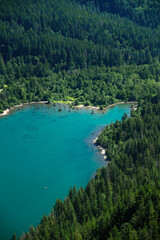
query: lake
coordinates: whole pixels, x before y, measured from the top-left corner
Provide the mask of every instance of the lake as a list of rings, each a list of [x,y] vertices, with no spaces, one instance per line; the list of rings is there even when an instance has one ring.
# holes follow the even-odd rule
[[[116,121],[117,118],[120,121],[125,112],[128,116],[130,113],[130,104],[115,105],[103,113],[94,110],[95,114],[91,114],[92,110],[90,109],[69,110],[69,107],[62,105],[62,112],[59,112],[59,106],[55,107],[43,104],[37,104],[33,105],[27,105],[19,110],[12,111],[11,114],[0,119],[0,187],[1,191],[0,204],[0,239],[9,240],[14,232],[19,236],[29,230],[30,225],[36,226],[40,221],[44,214],[48,215],[54,205],[57,198],[61,198],[63,200],[68,193],[69,189],[75,185],[77,188],[86,186],[89,180],[94,176],[97,169],[107,164],[106,163],[96,146],[94,146],[93,141],[98,135],[105,125]]]

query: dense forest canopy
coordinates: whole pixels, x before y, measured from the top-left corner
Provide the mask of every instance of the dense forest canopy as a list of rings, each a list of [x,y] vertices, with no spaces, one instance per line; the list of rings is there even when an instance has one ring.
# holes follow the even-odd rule
[[[87,5],[97,8],[102,12],[107,12],[120,15],[120,16],[125,17],[140,25],[145,26],[151,27],[152,28],[156,28],[160,23],[160,17],[159,19],[160,13],[160,2],[157,0],[92,0],[94,1],[88,0],[76,0],[76,2],[81,2],[79,3]]]
[[[65,239],[85,240],[122,239],[132,240],[143,239],[159,239],[160,197],[160,179],[159,175],[160,159],[160,78],[160,2],[156,0],[60,0],[0,0],[0,111],[20,103],[44,100],[49,102],[64,101],[69,101],[73,104],[83,103],[85,105],[93,105],[103,107],[119,101],[138,101],[138,110],[131,113],[131,117],[124,116],[122,122],[117,122],[106,127],[96,142],[106,149],[108,163],[107,167],[97,171],[96,177],[89,182],[85,190],[81,188],[77,191],[76,187],[70,189],[69,194],[64,201],[58,200],[49,216],[44,216],[37,228],[31,227],[29,232],[22,239],[54,239],[58,240]],[[17,239],[14,234],[13,239]]]
[[[160,54],[159,46],[160,32],[159,28],[154,29],[139,26],[125,18],[121,18],[116,15],[112,15],[107,13],[101,14],[79,5],[74,4],[70,1],[59,0],[59,1],[44,0],[38,1],[23,1],[2,1],[0,16],[1,21],[0,30],[0,37],[2,58],[7,64],[8,60],[13,66],[15,60],[20,57],[19,61],[23,64],[30,64],[34,66],[38,64],[45,64],[46,70],[54,68],[58,70],[81,67],[80,68],[88,67],[92,65],[100,65],[103,63],[107,66],[120,65],[127,63],[134,63],[138,64],[149,63]],[[31,74],[37,74],[36,71]]]
[[[82,102],[87,105],[91,104],[105,106],[118,101],[137,100],[148,92],[154,95],[159,87],[160,71],[159,59],[160,53],[160,27],[153,28],[144,23],[140,25],[123,15],[114,13],[108,10],[101,12],[101,5],[109,4],[109,1],[95,1],[95,7],[91,6],[93,2],[84,1],[44,0],[37,1],[29,0],[24,0],[8,1],[1,0],[0,13],[0,88],[4,91],[0,91],[0,111],[19,103],[24,102],[43,100],[51,102],[64,99],[64,101],[69,97],[76,100],[76,103]],[[145,5],[147,9],[159,10],[158,4],[146,1],[140,4]],[[134,1],[134,8],[129,0],[123,2],[133,9],[140,6],[139,1]],[[154,16],[155,21],[160,18]],[[146,91],[143,89],[146,84]],[[119,4],[123,8],[124,4]]]

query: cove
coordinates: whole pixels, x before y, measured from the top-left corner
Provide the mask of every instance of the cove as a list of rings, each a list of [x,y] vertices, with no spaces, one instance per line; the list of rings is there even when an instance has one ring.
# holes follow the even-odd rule
[[[44,214],[48,215],[54,205],[57,198],[64,199],[70,188],[76,185],[77,188],[86,186],[89,180],[94,176],[97,169],[105,165],[103,158],[96,146],[93,145],[93,139],[95,139],[105,125],[116,121],[117,118],[120,121],[125,112],[128,116],[130,113],[130,104],[123,104],[112,107],[102,114],[102,112],[95,111],[95,114],[91,114],[92,110],[83,108],[77,111],[71,110],[66,106],[62,106],[62,112],[58,112],[59,106],[55,107],[43,104],[23,106],[20,111],[16,110],[11,114],[0,119],[0,189],[1,193],[0,202],[0,239],[9,240],[14,232],[19,236],[29,230],[30,225],[36,226],[40,221]]]

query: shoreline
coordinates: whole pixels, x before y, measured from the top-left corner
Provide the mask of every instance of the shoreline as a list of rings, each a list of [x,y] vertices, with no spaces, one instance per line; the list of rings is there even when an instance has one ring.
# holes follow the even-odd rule
[[[96,142],[99,136],[97,137],[93,140],[93,144],[97,146],[96,147],[100,150],[100,154],[102,154],[104,158],[104,161],[108,162],[107,161],[106,149],[104,149],[100,144],[99,146]],[[118,102],[110,105],[103,109],[104,110],[106,110],[110,108],[111,107],[121,104],[138,104],[138,102],[136,101],[129,101],[125,102]],[[138,109],[137,108],[137,106],[135,107],[134,105],[134,110]],[[103,130],[98,134],[100,135]],[[93,107],[91,106],[90,106],[88,107]],[[95,110],[95,107],[94,108]],[[98,108],[99,110],[99,107]]]
[[[138,104],[138,101],[129,101],[125,102],[121,101],[122,102],[119,102],[109,105],[102,110],[100,111],[104,111],[107,110],[111,107],[121,104]],[[97,110],[100,110],[100,107],[90,106],[85,106],[83,104],[79,105],[78,105],[74,107],[78,109],[79,108],[87,108],[88,109],[89,108]]]
[[[5,116],[9,114],[11,110],[13,110],[19,107],[22,107],[26,105],[35,104],[46,104],[49,102],[47,101],[37,101],[39,102],[32,101],[34,102],[22,103],[18,105],[16,105],[3,111],[4,112],[0,114],[0,117]],[[107,110],[112,107],[120,104],[136,104],[139,102],[135,101],[129,101],[125,102],[121,101],[123,102],[118,102],[110,105],[105,108],[102,110],[100,111],[104,111]],[[77,109],[84,108],[89,109],[91,108],[93,110],[100,110],[100,107],[90,106],[85,106],[82,104],[80,105],[75,106],[73,107]]]
[[[111,107],[121,104],[138,104],[138,101],[129,101],[125,102],[118,102],[110,105],[103,109],[105,110],[109,109]]]
[[[45,104],[49,102],[47,101],[42,101],[36,102],[32,101],[34,102],[22,103],[18,105],[16,105],[3,111],[4,112],[0,114],[0,117],[5,116],[9,114],[11,110],[13,110],[17,108],[22,107],[26,105],[35,104]]]
[[[11,110],[13,110],[17,108],[22,107],[26,105],[35,104],[46,104],[49,102],[47,101],[37,101],[39,102],[32,101],[34,102],[22,103],[20,104],[12,107],[9,109],[4,110],[3,113],[0,114],[0,118],[9,114]],[[112,107],[117,106],[115,105],[126,104],[138,104],[138,102],[136,101],[129,101],[125,102],[121,101],[122,102],[119,102],[112,104],[108,106],[102,110],[100,111],[105,111]],[[97,136],[93,141],[93,144],[97,146],[97,147],[100,151],[100,152],[103,156],[104,160],[107,161],[106,150],[107,149],[105,149],[101,146],[97,144],[96,143],[96,142],[98,138]],[[90,106],[85,106],[82,104],[73,107],[76,109],[84,108],[89,109],[100,110],[100,107]],[[137,106],[133,106],[135,111],[137,108]],[[101,133],[100,131],[99,136]]]
[[[97,146],[97,148],[101,151],[100,154],[102,154],[104,158],[105,161],[107,162],[106,150],[102,147],[96,143],[96,142],[98,138],[97,136],[93,141],[93,144]],[[101,134],[100,132],[99,136]]]

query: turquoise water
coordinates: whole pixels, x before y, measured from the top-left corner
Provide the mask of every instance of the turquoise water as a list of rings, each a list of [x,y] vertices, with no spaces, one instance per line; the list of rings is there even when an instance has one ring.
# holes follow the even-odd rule
[[[70,187],[76,185],[78,189],[81,186],[85,187],[88,182],[94,175],[97,169],[106,164],[98,150],[93,144],[93,140],[107,123],[115,122],[117,118],[119,121],[125,112],[129,115],[130,111],[129,104],[118,105],[107,110],[104,114],[97,112],[91,115],[91,109],[82,109],[77,111],[71,110],[70,113],[68,107],[62,105],[63,111],[58,113],[59,106],[55,107],[47,105],[36,105],[24,106],[19,112],[18,110],[7,116],[0,119],[0,189],[1,193],[0,202],[0,239],[5,240],[10,239],[14,231],[19,236],[24,232],[29,230],[30,225],[36,226],[44,214],[49,214],[57,198],[63,199],[67,194]]]

